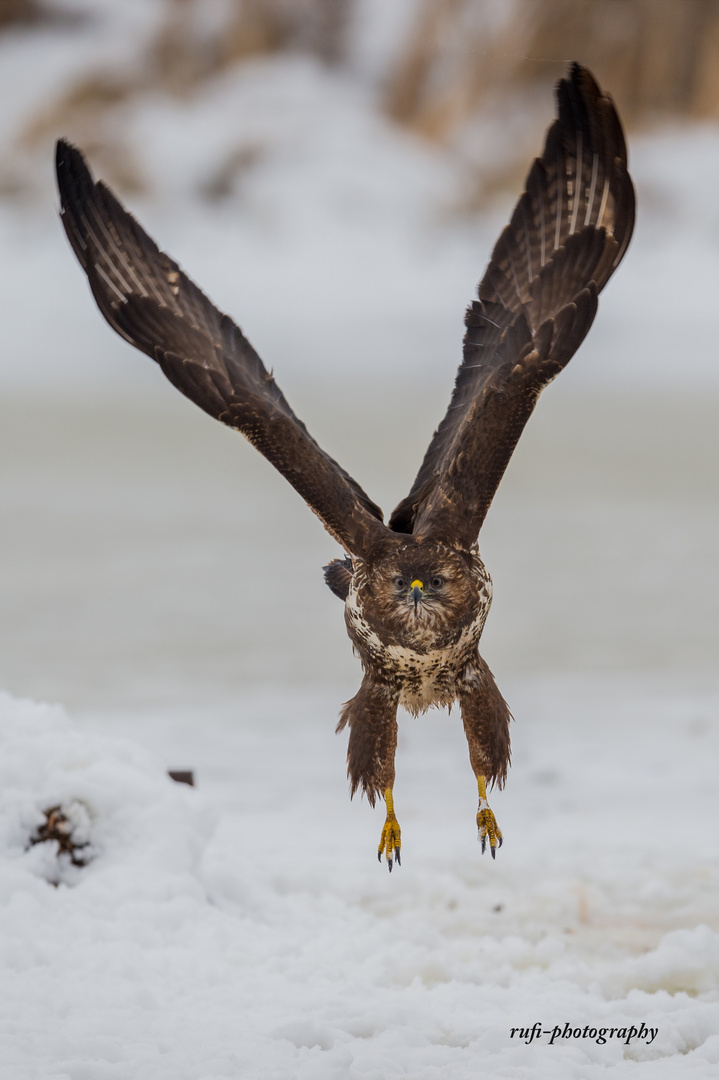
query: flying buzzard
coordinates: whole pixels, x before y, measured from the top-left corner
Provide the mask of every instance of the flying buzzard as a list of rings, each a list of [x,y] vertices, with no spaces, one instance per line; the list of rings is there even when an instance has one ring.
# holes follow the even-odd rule
[[[634,226],[634,197],[621,125],[611,99],[603,94],[588,71],[575,63],[557,88],[558,116],[548,130],[543,155],[533,163],[512,218],[497,242],[476,299],[467,310],[464,354],[448,411],[432,439],[412,489],[384,525],[381,510],[307,432],[245,336],[152,241],[104,184],[94,182],[81,153],[62,139],[57,145],[57,172],[65,230],[103,316],[122,337],[156,361],[172,384],[208,413],[243,434],[292,484],[347,554],[324,568],[327,584],[344,602],[347,631],[361,659],[364,675],[358,694],[343,706],[337,731],[349,727],[348,768],[352,795],[361,786],[371,805],[382,795],[387,809],[377,856],[400,863],[400,831],[393,804],[398,705],[414,713],[458,701],[479,792],[477,823],[483,852],[488,841],[493,858],[503,839],[487,800],[487,785],[504,783],[510,759],[509,710],[477,646],[491,602],[491,581],[478,553],[477,538],[495,492],[541,390],[565,367],[587,334],[597,311],[597,297],[622,259]]]

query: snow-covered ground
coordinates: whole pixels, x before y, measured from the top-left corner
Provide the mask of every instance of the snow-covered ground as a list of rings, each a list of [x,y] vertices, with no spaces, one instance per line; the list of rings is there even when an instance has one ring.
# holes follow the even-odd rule
[[[215,1077],[350,1078],[601,1077],[714,1076],[719,1059],[716,815],[717,696],[652,694],[630,682],[557,679],[512,687],[518,726],[510,790],[494,800],[507,840],[495,864],[480,857],[474,834],[475,793],[456,719],[435,715],[403,727],[396,795],[404,835],[403,865],[390,876],[375,860],[380,814],[346,798],[342,749],[327,725],[339,688],[251,693],[223,712],[200,709],[71,724],[60,709],[4,698],[1,704],[2,977],[2,1078],[94,1080],[208,1080]],[[27,844],[46,807],[76,799],[87,808],[94,862],[64,874],[67,884],[47,884],[59,874],[52,852]],[[587,1037],[526,1042],[511,1030],[537,1023],[547,1032],[567,1024]],[[163,774],[171,751],[173,765],[196,765],[200,788],[173,785]]]
[[[57,222],[50,166],[52,134],[33,148],[17,135],[73,75],[132,61],[158,22],[160,2],[76,0],[98,17],[72,30],[53,28],[0,38],[0,179],[32,175],[25,194],[1,200],[0,498],[3,508],[0,614],[0,817],[0,1077],[4,1080],[212,1080],[223,1077],[373,1080],[494,1077],[715,1076],[719,1060],[719,939],[716,766],[719,737],[717,658],[717,329],[719,128],[691,127],[632,138],[629,156],[639,193],[638,229],[625,263],[602,297],[596,325],[575,361],[542,401],[523,438],[482,534],[482,550],[496,586],[483,649],[516,716],[511,779],[493,801],[506,841],[494,864],[475,844],[475,790],[458,716],[440,712],[401,723],[396,795],[404,862],[391,876],[375,861],[382,814],[347,798],[343,739],[332,735],[339,704],[354,693],[360,676],[343,629],[341,606],[321,584],[320,565],[339,552],[295,494],[243,441],[174,395],[156,368],[113,336],[96,312]],[[159,240],[245,329],[312,432],[388,511],[405,492],[448,398],[461,341],[462,314],[512,201],[510,194],[477,219],[458,213],[471,172],[457,147],[434,150],[389,125],[376,111],[371,66],[380,62],[376,31],[359,36],[354,70],[327,71],[306,57],[251,62],[225,74],[187,102],[159,94],[131,101],[115,119],[142,170],[148,191],[127,200]],[[84,868],[64,865],[51,844],[29,845],[46,809],[67,805],[93,858]],[[203,196],[230,148],[245,151],[247,164],[215,203]],[[524,1041],[515,1031],[535,1024],[590,1029],[582,1038]],[[194,768],[197,790],[171,783],[166,768]],[[548,98],[532,153],[553,111]],[[656,1035],[616,1036],[643,1024]]]

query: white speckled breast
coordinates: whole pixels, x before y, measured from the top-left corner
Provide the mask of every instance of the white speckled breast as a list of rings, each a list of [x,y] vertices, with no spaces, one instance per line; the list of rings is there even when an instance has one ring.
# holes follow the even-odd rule
[[[358,594],[360,584],[359,575],[355,575],[349,589],[345,609],[348,631],[364,662],[390,681],[399,684],[401,705],[414,713],[422,712],[433,705],[448,705],[457,697],[457,685],[476,650],[491,603],[492,593],[491,580],[477,555],[476,571],[480,586],[480,607],[475,620],[459,629],[454,640],[440,648],[432,648],[431,643],[436,634],[431,620],[418,628],[418,646],[426,645],[421,652],[394,642],[381,640],[364,616]]]

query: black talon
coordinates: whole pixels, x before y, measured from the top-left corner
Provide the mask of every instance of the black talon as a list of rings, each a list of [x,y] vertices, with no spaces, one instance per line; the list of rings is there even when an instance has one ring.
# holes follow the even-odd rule
[[[498,838],[498,847],[502,848],[501,847],[503,843],[503,839],[501,835]]]
[[[493,860],[496,858],[496,850],[494,846],[490,845],[491,856]]]
[[[401,866],[400,852],[399,848],[395,848],[395,857],[397,866]]]
[[[387,861],[388,865],[388,869],[390,873],[392,872],[393,864],[393,862],[392,857],[388,857]]]
[[[381,847],[378,851],[378,861],[381,865],[382,854],[382,850]]]
[[[487,837],[483,836],[479,839],[481,839],[481,851],[483,855],[485,853],[486,845],[486,838]]]

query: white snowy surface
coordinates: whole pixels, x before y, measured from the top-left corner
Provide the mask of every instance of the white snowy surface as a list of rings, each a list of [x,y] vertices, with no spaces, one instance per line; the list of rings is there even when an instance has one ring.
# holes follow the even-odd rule
[[[403,837],[403,865],[389,876],[374,856],[381,820],[364,802],[348,803],[342,772],[344,747],[327,722],[335,706],[331,692],[251,695],[231,710],[103,720],[73,725],[60,710],[4,696],[0,703],[2,960],[0,1076],[15,1080],[208,1080],[216,1077],[341,1078],[601,1077],[609,1067],[619,1077],[713,1076],[719,1061],[719,1017],[715,763],[719,745],[718,700],[649,693],[632,683],[559,680],[513,687],[517,745],[510,789],[493,800],[507,840],[495,863],[480,856],[474,828],[475,792],[457,717],[435,713],[416,722],[403,717],[396,796]],[[57,875],[52,851],[26,845],[44,807],[78,799],[87,809],[94,860],[56,887],[45,879]],[[511,1028],[542,1026],[657,1029],[644,1037],[521,1042]],[[163,775],[166,764],[196,766],[199,790],[174,784]]]

